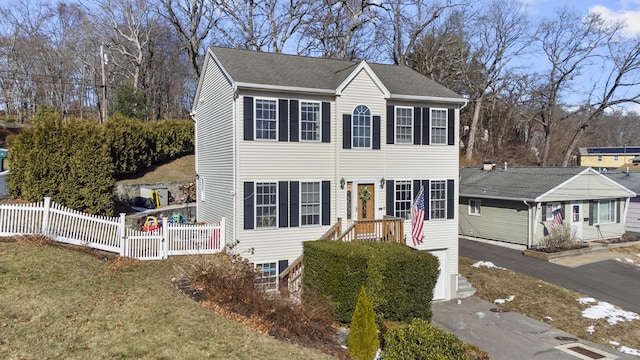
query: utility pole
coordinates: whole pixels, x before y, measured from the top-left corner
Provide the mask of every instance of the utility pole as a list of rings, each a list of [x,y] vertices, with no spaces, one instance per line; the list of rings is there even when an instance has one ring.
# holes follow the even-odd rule
[[[106,81],[105,68],[105,64],[104,45],[100,45],[100,50],[101,70],[102,76],[102,113],[101,115],[102,123],[105,123],[107,119],[107,92]]]

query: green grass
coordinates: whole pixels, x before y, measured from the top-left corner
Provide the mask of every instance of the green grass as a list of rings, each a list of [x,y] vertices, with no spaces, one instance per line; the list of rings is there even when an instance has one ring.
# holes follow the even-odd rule
[[[477,268],[471,266],[477,261],[460,256],[459,267],[460,273],[468,279],[477,290],[475,296],[491,302],[497,299],[504,299],[512,295],[516,296],[513,301],[505,303],[502,307],[507,310],[520,313],[572,334],[580,338],[611,347],[610,341],[617,341],[622,345],[636,349],[640,349],[640,321],[620,322],[615,325],[609,325],[605,319],[594,320],[582,317],[582,311],[591,305],[580,305],[576,299],[587,297],[586,295],[509,270],[483,267]],[[587,332],[588,326],[595,326],[595,332],[591,333]]]
[[[249,329],[243,325],[214,314],[186,296],[173,286],[171,279],[176,273],[176,259],[141,262],[112,257],[107,261],[89,253],[74,251],[64,247],[21,242],[7,242],[0,237],[0,359],[106,359],[129,358],[152,359],[326,359],[332,358],[317,351],[279,341]]]

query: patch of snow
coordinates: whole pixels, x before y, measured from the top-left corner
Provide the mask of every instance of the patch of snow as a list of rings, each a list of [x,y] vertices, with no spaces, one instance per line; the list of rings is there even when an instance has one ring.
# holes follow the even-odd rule
[[[593,334],[595,331],[595,327],[592,325],[587,328],[587,332],[590,334]]]
[[[514,300],[516,298],[514,297],[516,296],[513,295],[509,296],[506,300],[510,302]]]
[[[545,316],[544,319],[546,319],[550,321],[554,321],[552,317],[548,316]]]
[[[381,349],[377,349],[374,359],[375,360],[382,360],[381,353]]]
[[[610,344],[615,346],[619,346],[620,344],[619,342],[615,341],[609,341]]]
[[[478,268],[483,267],[500,269],[504,269],[506,268],[499,267],[489,261],[480,261],[475,263],[471,266]]]
[[[618,350],[623,353],[626,354],[637,356],[640,356],[640,350],[635,349],[624,346],[621,346]]]
[[[596,300],[595,299],[591,297],[586,297],[588,298],[580,298],[576,300],[580,303],[578,304],[587,304],[596,302]]]
[[[612,305],[606,302],[601,301],[596,304],[591,306],[583,311],[582,315],[586,318],[593,319],[607,319],[607,321],[610,325],[614,325],[620,322],[630,321],[635,320],[640,320],[640,316],[636,313],[619,309],[617,309]]]
[[[629,263],[634,264],[635,262],[634,260],[630,258],[626,258],[625,261]]]
[[[481,319],[485,317],[485,313],[483,312],[477,312],[475,315],[479,316],[477,317]]]
[[[495,299],[494,302],[496,304],[503,304],[508,301],[509,302],[513,301],[516,298],[514,297],[516,296],[512,295],[505,299]]]

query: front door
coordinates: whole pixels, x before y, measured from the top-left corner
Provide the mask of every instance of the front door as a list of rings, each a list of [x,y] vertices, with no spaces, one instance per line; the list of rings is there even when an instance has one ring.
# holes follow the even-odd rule
[[[357,217],[358,220],[375,220],[375,188],[374,184],[358,184],[358,189],[356,196],[356,207],[358,216]]]
[[[571,208],[570,221],[572,234],[574,234],[577,239],[582,239],[582,202],[571,202]]]

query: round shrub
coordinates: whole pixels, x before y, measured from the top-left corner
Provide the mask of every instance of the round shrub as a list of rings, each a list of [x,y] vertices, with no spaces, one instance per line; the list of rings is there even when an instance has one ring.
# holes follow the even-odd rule
[[[410,324],[402,327],[389,329],[384,333],[383,337],[384,343],[382,353],[382,359],[389,360],[420,359],[449,360],[466,360],[463,343],[454,335],[446,332],[430,324],[424,319],[417,318],[412,320]]]

